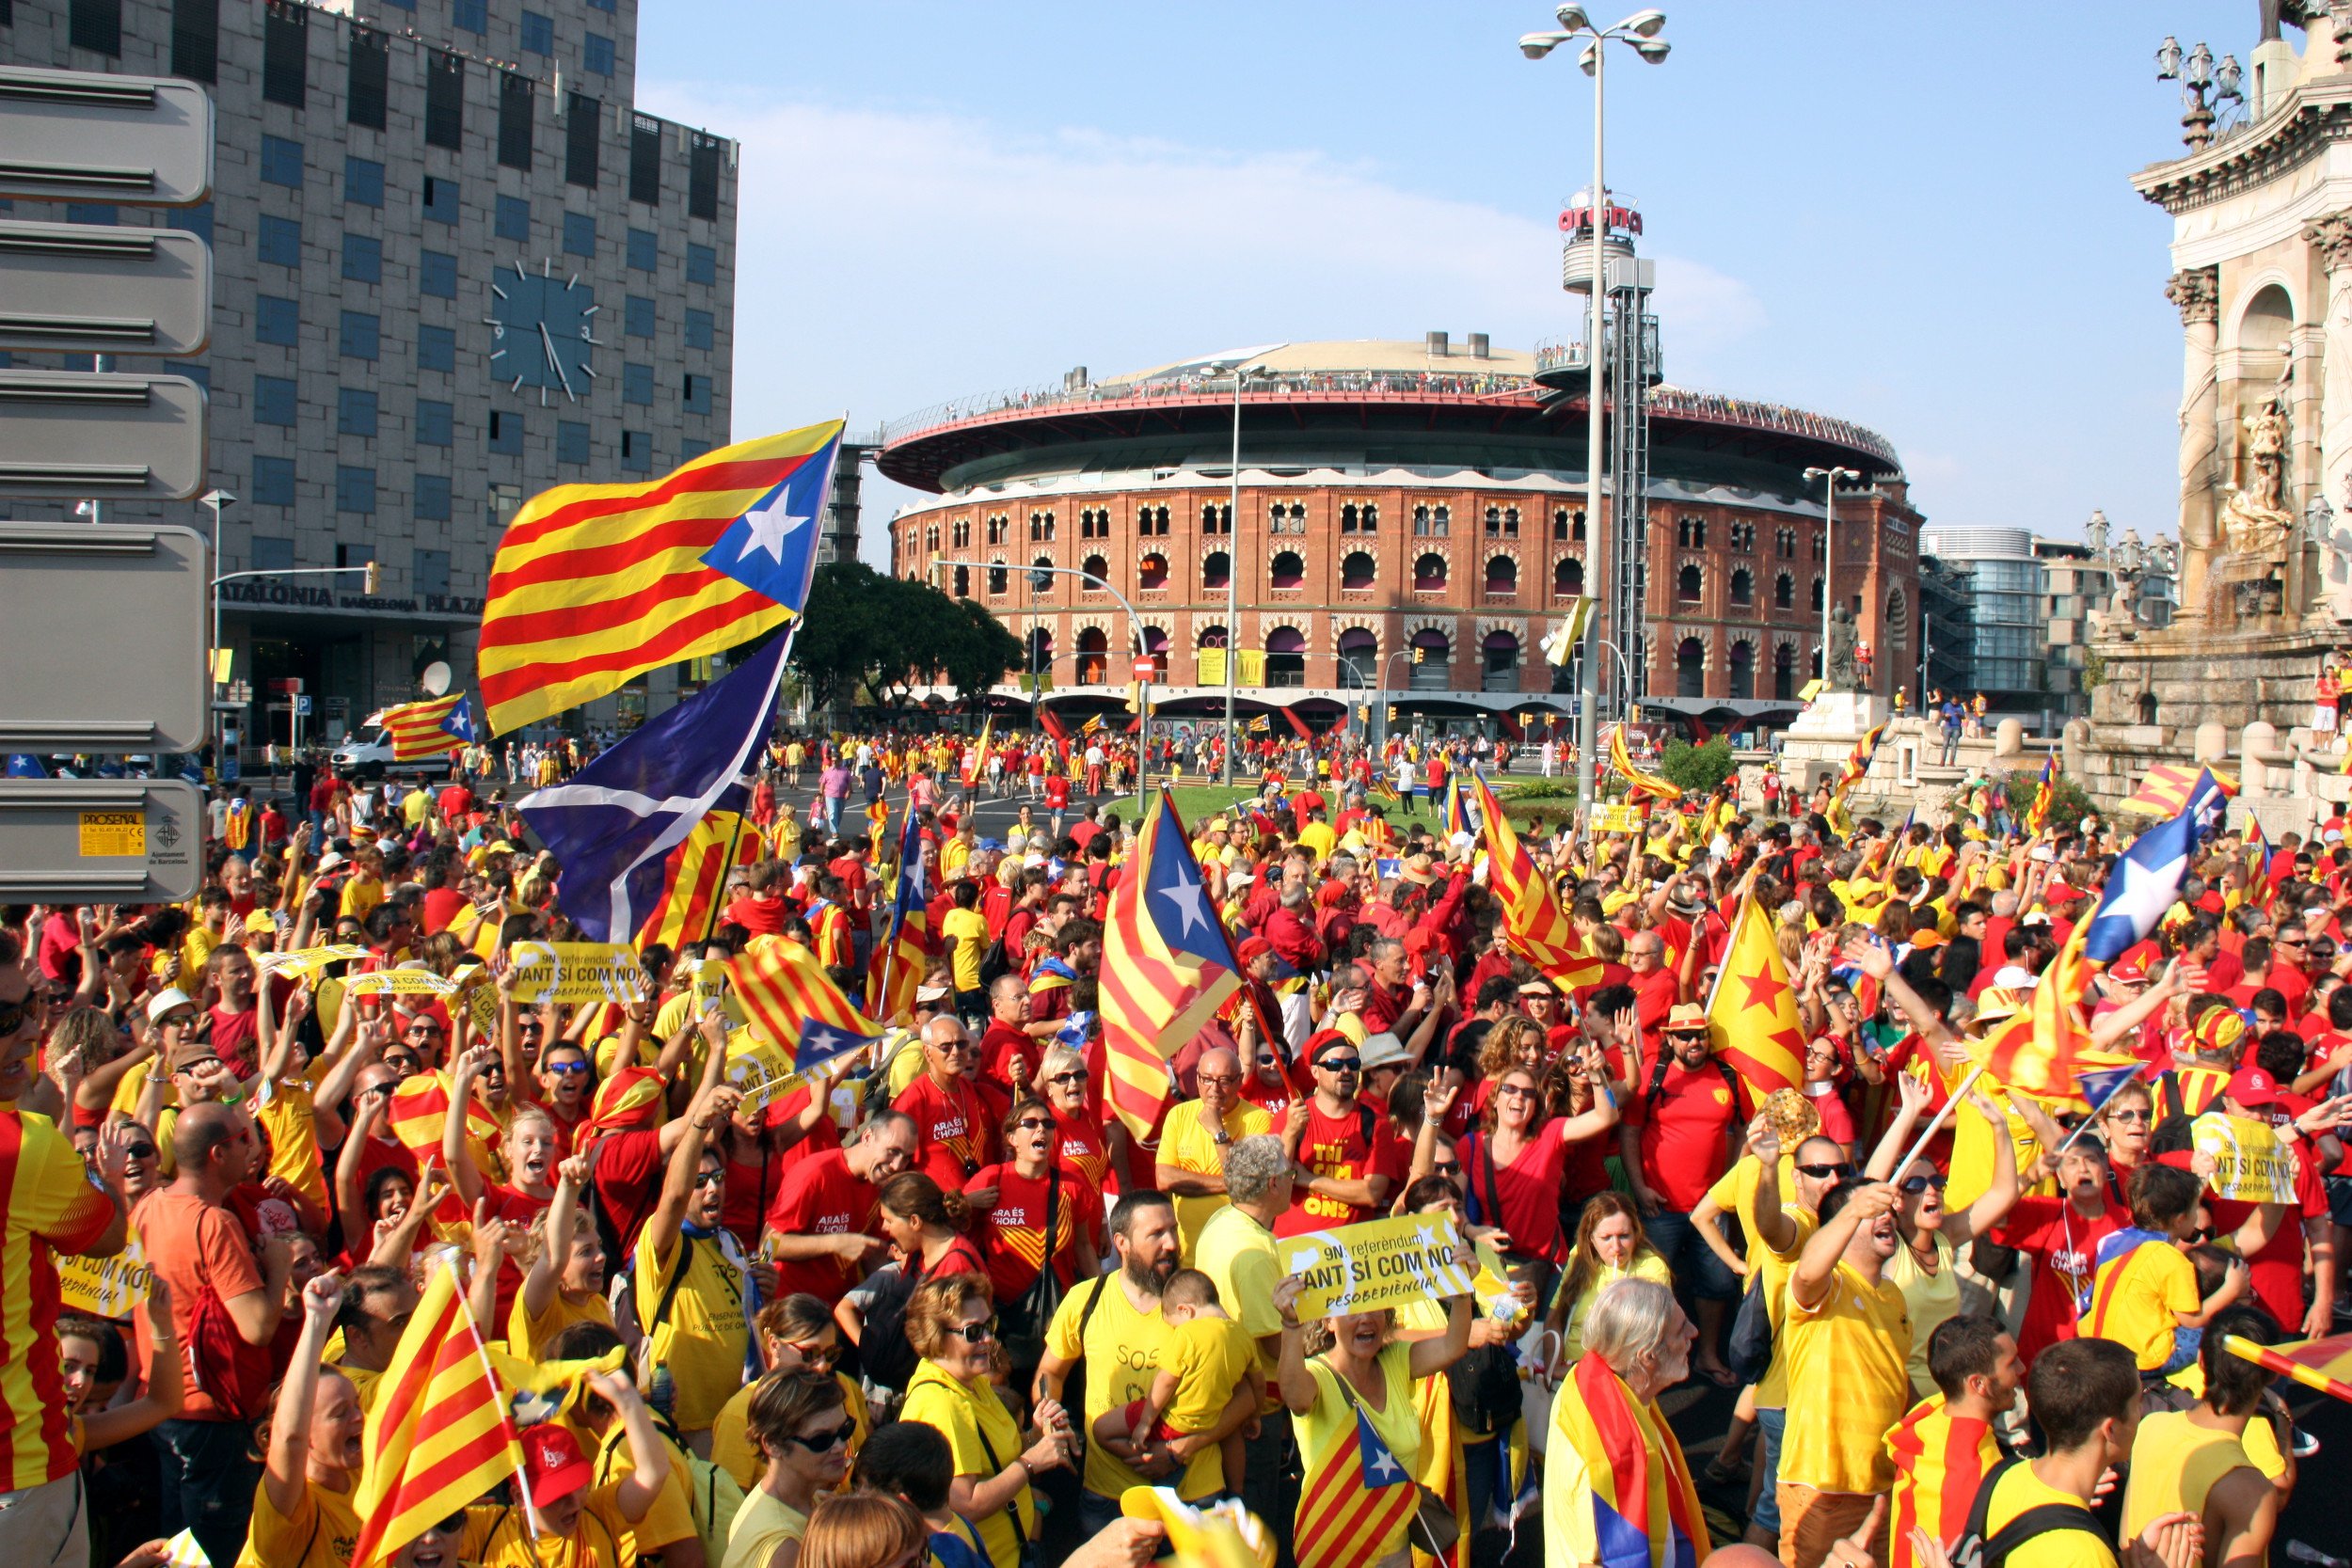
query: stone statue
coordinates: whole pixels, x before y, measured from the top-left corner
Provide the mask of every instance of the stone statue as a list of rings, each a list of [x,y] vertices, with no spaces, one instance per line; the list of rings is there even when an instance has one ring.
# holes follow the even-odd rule
[[[1850,608],[1841,604],[1832,610],[1825,675],[1826,689],[1833,691],[1857,691],[1861,685],[1856,631]]]
[[[2286,375],[2282,375],[2280,389],[2244,420],[2245,483],[2233,492],[2221,510],[2220,529],[2224,549],[2234,555],[2265,559],[2283,556],[2285,545],[2296,518],[2284,500],[2284,467],[2288,439]]]

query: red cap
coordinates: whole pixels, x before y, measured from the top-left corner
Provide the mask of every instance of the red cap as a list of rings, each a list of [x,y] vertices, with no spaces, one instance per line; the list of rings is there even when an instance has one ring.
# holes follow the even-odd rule
[[[543,1507],[590,1484],[593,1471],[573,1433],[563,1426],[548,1423],[528,1427],[519,1435],[525,1458],[524,1468],[533,1507]]]
[[[2278,1086],[2271,1074],[2258,1066],[2249,1066],[2239,1069],[2231,1076],[2225,1091],[2229,1099],[2244,1106],[2260,1107],[2277,1103],[2279,1096]]]
[[[1324,1029],[1313,1034],[1306,1043],[1302,1054],[1311,1065],[1318,1061],[1322,1054],[1337,1046],[1352,1050],[1358,1049],[1357,1042],[1344,1033],[1335,1029]]]
[[[2086,897],[2085,894],[2062,882],[2053,881],[2046,885],[2043,891],[2043,900],[2052,905]]]
[[[1272,944],[1264,938],[1253,936],[1243,941],[1239,945],[1236,955],[1239,963],[1246,967],[1261,956],[1273,952]]]
[[[2145,983],[2150,977],[2150,966],[2160,958],[2160,950],[2154,942],[2144,941],[2125,950],[2111,966],[2108,973],[2112,978],[2128,983]]]

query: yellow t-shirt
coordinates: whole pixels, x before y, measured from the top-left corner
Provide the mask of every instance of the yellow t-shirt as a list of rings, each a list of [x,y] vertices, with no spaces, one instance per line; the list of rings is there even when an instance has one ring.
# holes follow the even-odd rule
[[[1581,1333],[1593,1303],[1606,1287],[1625,1279],[1645,1280],[1672,1288],[1673,1277],[1670,1266],[1659,1253],[1645,1244],[1626,1270],[1616,1270],[1602,1262],[1571,1307],[1564,1338],[1564,1354],[1572,1362],[1583,1353]],[[1573,1251],[1566,1270],[1574,1268]]]
[[[991,943],[987,920],[977,909],[954,908],[942,920],[942,937],[954,939],[956,944],[952,953],[953,986],[961,992],[979,990],[981,960]]]
[[[305,1478],[301,1499],[289,1515],[280,1515],[270,1501],[266,1481],[256,1483],[248,1534],[236,1560],[236,1568],[349,1568],[361,1527],[353,1494],[332,1492]]]
[[[1908,1373],[1915,1392],[1923,1399],[1936,1388],[1928,1367],[1928,1343],[1936,1326],[1960,1314],[1962,1304],[1961,1286],[1951,1244],[1939,1233],[1933,1238],[1938,1265],[1932,1275],[1922,1267],[1907,1241],[1885,1265],[1884,1275],[1901,1290],[1912,1326],[1912,1343],[1907,1360]]]
[[[401,804],[403,821],[406,827],[413,829],[424,823],[432,803],[432,795],[428,792],[421,788],[411,790],[404,799]]]
[[[1212,1429],[1238,1386],[1250,1377],[1260,1354],[1255,1338],[1235,1317],[1197,1316],[1173,1329],[1163,1351],[1161,1369],[1176,1375],[1179,1386],[1162,1419],[1177,1432],[1189,1434]]]
[[[533,1540],[526,1510],[499,1503],[476,1503],[466,1509],[466,1528],[458,1557],[469,1568],[629,1568],[635,1560],[624,1556],[621,1544],[629,1525],[618,1508],[616,1483],[589,1489],[584,1495],[580,1517],[570,1533]]]
[[[383,902],[388,895],[381,879],[366,879],[355,875],[342,884],[337,918],[352,918],[364,921],[369,911]]]
[[[1204,1123],[1200,1101],[1185,1101],[1171,1108],[1166,1117],[1156,1161],[1189,1174],[1222,1177],[1224,1163],[1212,1128]],[[1188,1260],[1193,1257],[1202,1227],[1218,1211],[1229,1206],[1229,1198],[1220,1195],[1176,1196],[1174,1205],[1182,1234],[1183,1254]],[[1238,1101],[1227,1113],[1224,1131],[1233,1140],[1272,1131],[1271,1117],[1262,1107]],[[1232,1304],[1222,1302],[1230,1311]]]
[[[1315,1492],[1320,1477],[1345,1441],[1356,1433],[1359,1402],[1376,1433],[1408,1475],[1414,1472],[1421,1458],[1422,1430],[1410,1375],[1410,1345],[1402,1341],[1390,1343],[1379,1354],[1376,1363],[1383,1378],[1383,1397],[1377,1409],[1359,1393],[1353,1402],[1342,1389],[1339,1375],[1318,1355],[1305,1364],[1316,1386],[1316,1399],[1307,1414],[1295,1416],[1295,1432],[1301,1458],[1301,1498]],[[1375,1562],[1403,1547],[1409,1518],[1399,1523],[1394,1538],[1381,1543],[1365,1542],[1360,1561]]]
[[[765,1568],[778,1547],[787,1542],[803,1539],[808,1517],[764,1489],[751,1489],[734,1519],[721,1568]]]
[[[742,1307],[743,1275],[724,1258],[719,1237],[694,1241],[682,1235],[666,1252],[641,1244],[635,1253],[635,1292],[642,1310],[651,1317],[660,1306],[676,1260],[676,1245],[691,1242],[691,1254],[666,1316],[646,1327],[651,1352],[647,1361],[658,1380],[665,1372],[671,1385],[673,1420],[681,1433],[708,1429],[721,1408],[742,1384],[748,1332]]]
[[[2081,1333],[2113,1340],[2132,1350],[2142,1371],[2162,1368],[2172,1356],[2179,1314],[2197,1312],[2201,1304],[2194,1266],[2181,1250],[2166,1242],[2146,1242],[2098,1269],[2092,1288],[2092,1309],[2083,1322]]]
[[[2103,1535],[2082,1529],[2062,1529],[2039,1532],[2008,1555],[2010,1568],[2117,1568],[2117,1559]],[[2082,1509],[2081,1499],[2042,1481],[2028,1463],[2012,1465],[1994,1481],[1986,1517],[1987,1539],[2028,1509],[2054,1504]]]
[[[618,1534],[625,1563],[675,1543],[697,1539],[687,1479],[687,1459],[675,1445],[671,1445],[671,1464],[665,1480],[644,1516],[633,1524],[624,1519]],[[601,1439],[584,1429],[575,1428],[575,1434],[593,1454],[592,1487],[614,1486],[636,1471],[623,1423],[615,1419]]]
[[[1284,1274],[1274,1246],[1273,1231],[1248,1214],[1227,1204],[1207,1220],[1193,1249],[1193,1266],[1213,1279],[1225,1310],[1257,1340],[1280,1334],[1280,1316],[1272,1304],[1273,1290]],[[1258,1368],[1265,1387],[1261,1414],[1271,1411],[1279,1401],[1271,1389],[1279,1369],[1279,1348],[1272,1353],[1260,1346]]]
[[[517,1289],[511,1306],[506,1337],[509,1350],[520,1359],[539,1360],[548,1343],[568,1327],[580,1323],[612,1323],[610,1307],[603,1296],[592,1294],[579,1303],[568,1300],[560,1287],[551,1291],[547,1307],[535,1320],[527,1315],[522,1292]]]
[[[2123,1506],[2123,1539],[2137,1538],[2155,1517],[2177,1511],[2202,1516],[2210,1489],[2233,1469],[2259,1467],[2237,1434],[2194,1424],[2188,1412],[2158,1412],[2144,1416],[2135,1438]],[[2269,1421],[2259,1415],[2248,1423],[2247,1432],[2270,1429]]]
[[[1147,1313],[1136,1310],[1115,1272],[1066,1294],[1048,1326],[1046,1349],[1066,1363],[1086,1356],[1087,1370],[1082,1429],[1090,1432],[1103,1416],[1147,1395],[1169,1331],[1155,1304]],[[1129,1486],[1153,1485],[1099,1444],[1089,1445],[1083,1482],[1085,1490],[1105,1497],[1120,1497]],[[1182,1499],[1195,1501],[1220,1489],[1223,1481],[1219,1445],[1210,1444],[1189,1463],[1176,1485]],[[1100,1303],[1087,1325],[1083,1345],[1078,1331],[1079,1321],[1099,1291]]]
[[[298,1079],[265,1083],[253,1106],[254,1117],[268,1136],[270,1157],[267,1174],[283,1179],[324,1211],[328,1200],[313,1113],[312,1090],[308,1083]]]
[[[1295,838],[1300,847],[1307,849],[1318,863],[1328,860],[1336,847],[1337,835],[1331,825],[1324,821],[1311,821],[1296,832]]]
[[[1786,1430],[1780,1473],[1782,1481],[1841,1493],[1885,1493],[1892,1485],[1894,1468],[1883,1449],[1883,1435],[1911,1407],[1908,1357],[1912,1335],[1901,1291],[1890,1278],[1870,1282],[1841,1258],[1822,1303],[1809,1311],[1789,1292],[1787,1324],[1788,1371]]]
[[[966,1385],[927,1359],[919,1364],[910,1382],[898,1418],[930,1425],[946,1436],[951,1449],[952,1474],[974,1476],[986,1482],[1010,1465],[1023,1449],[1019,1426],[988,1382]],[[999,1507],[976,1522],[993,1568],[1019,1568],[1019,1540],[1005,1509]],[[1017,1495],[1022,1533],[1034,1540],[1036,1522],[1033,1488],[1025,1484]],[[1096,1322],[1110,1309],[1107,1299]]]
[[[1719,1210],[1739,1214],[1747,1243],[1751,1280],[1761,1277],[1772,1336],[1772,1361],[1764,1378],[1757,1386],[1756,1402],[1758,1409],[1786,1409],[1788,1382],[1788,1338],[1783,1331],[1788,1310],[1788,1282],[1804,1246],[1819,1226],[1814,1214],[1795,1202],[1793,1162],[1786,1158],[1779,1164],[1779,1188],[1783,1211],[1797,1227],[1789,1251],[1778,1256],[1757,1237],[1754,1202],[1761,1167],[1752,1155],[1742,1155],[1706,1195]]]

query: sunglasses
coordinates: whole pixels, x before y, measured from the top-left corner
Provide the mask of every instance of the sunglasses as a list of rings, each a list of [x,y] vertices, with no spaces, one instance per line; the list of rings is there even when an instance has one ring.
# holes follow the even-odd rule
[[[0,1038],[16,1034],[32,1016],[32,1006],[29,1000],[24,1002],[9,1003],[0,1003]]]
[[[1932,1189],[1940,1193],[1947,1187],[1948,1176],[1938,1171],[1906,1177],[1899,1184],[1899,1190],[1906,1194],[1918,1195]]]
[[[1200,1073],[1197,1075],[1197,1082],[1204,1085],[1230,1085],[1238,1084],[1241,1080],[1241,1075],[1237,1073],[1228,1074],[1216,1074]]]
[[[1053,1132],[1057,1126],[1057,1122],[1031,1117],[1023,1119],[1016,1124],[1016,1130],[1023,1132]]]
[[[2125,1125],[2149,1125],[2153,1119],[2151,1112],[2146,1110],[2120,1110],[2106,1113],[2103,1118]]]
[[[1082,1068],[1055,1074],[1047,1081],[1056,1084],[1082,1084],[1088,1081],[1089,1076],[1089,1070]]]
[[[697,1172],[693,1180],[693,1187],[699,1189],[708,1186],[720,1185],[725,1180],[723,1171]]]
[[[813,1453],[826,1452],[850,1441],[855,1434],[855,1421],[845,1421],[840,1427],[814,1435],[787,1435],[785,1440]]]
[[[1529,1086],[1515,1085],[1503,1085],[1498,1086],[1494,1092],[1495,1098],[1532,1099],[1535,1097],[1536,1091]]]
[[[837,1343],[829,1345],[790,1343],[790,1348],[801,1356],[802,1360],[813,1367],[830,1365],[837,1361],[842,1354],[841,1348]]]
[[[384,1065],[396,1070],[402,1070],[413,1073],[421,1069],[421,1060],[411,1055],[388,1053],[381,1058]]]
[[[946,1332],[960,1337],[967,1343],[977,1344],[993,1340],[997,1330],[997,1319],[993,1316],[983,1322],[971,1324],[950,1326]]]
[[[587,1075],[592,1069],[587,1062],[566,1062],[543,1063],[542,1071],[562,1075]]]
[[[1320,1069],[1342,1075],[1360,1073],[1361,1068],[1360,1059],[1327,1059],[1316,1064]]]
[[[1451,1178],[1461,1174],[1462,1167],[1458,1162],[1437,1163],[1433,1166],[1433,1172],[1438,1176]]]
[[[124,1152],[126,1159],[142,1160],[151,1160],[156,1158],[158,1150],[153,1143],[142,1143],[126,1146]]]
[[[1798,1164],[1794,1168],[1800,1173],[1817,1180],[1843,1179],[1853,1174],[1854,1166],[1850,1163],[1831,1163],[1827,1164]]]

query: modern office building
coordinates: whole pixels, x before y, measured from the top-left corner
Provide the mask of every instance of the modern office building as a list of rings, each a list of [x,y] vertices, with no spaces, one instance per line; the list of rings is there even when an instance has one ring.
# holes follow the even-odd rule
[[[17,203],[9,216],[191,229],[211,242],[216,266],[213,341],[201,361],[167,367],[209,387],[212,483],[234,498],[218,513],[223,573],[262,572],[223,585],[223,622],[248,745],[289,736],[281,680],[300,680],[311,710],[304,736],[330,736],[380,704],[416,696],[418,672],[445,657],[465,685],[491,556],[503,525],[525,499],[553,484],[655,476],[729,438],[737,182],[735,143],[636,110],[636,0],[0,0],[0,58],[23,65],[192,77],[213,90],[219,127],[213,200],[184,212]],[[666,705],[676,673],[665,671],[587,715],[604,723]],[[108,506],[107,520],[184,522],[211,534],[215,515],[199,503]],[[376,593],[358,575],[281,575],[375,562]],[[71,514],[71,504],[14,508],[23,518]],[[55,356],[16,356],[17,366],[55,365]]]
[[[1993,711],[2041,721],[2055,710],[2043,675],[2047,648],[2043,564],[2029,531],[2010,528],[1930,528],[1920,535],[1920,550],[1938,564],[1967,600],[1970,631],[1965,673],[1952,684],[1965,697],[1981,690]]]
[[[2044,682],[2055,711],[2065,718],[2089,712],[2090,642],[2092,613],[2106,614],[2116,587],[2110,562],[2085,542],[2035,538],[2032,549],[2043,567],[2042,599],[2047,642]]]
[[[1150,658],[1162,711],[1180,716],[1221,712],[1224,686],[1200,681],[1200,653],[1226,646],[1228,591],[1236,598],[1243,669],[1263,657],[1263,681],[1243,694],[1251,714],[1278,706],[1327,724],[1348,707],[1392,704],[1402,717],[1517,728],[1573,711],[1574,685],[1539,647],[1589,591],[1585,398],[1541,385],[1537,356],[1432,332],[1423,340],[1293,342],[1241,354],[1244,387],[1202,357],[1098,382],[1076,371],[1060,385],[941,405],[890,424],[878,459],[881,473],[933,496],[890,521],[892,570],[915,577],[946,561],[944,589],[984,605],[1027,643],[1031,663],[1074,713],[1116,707],[1137,657]],[[1876,652],[1874,685],[1883,693],[1916,661],[1916,516],[1894,447],[1866,427],[1803,410],[1661,385],[1648,392],[1647,521],[1638,569],[1645,625],[1607,656],[1639,670],[1645,704],[1715,722],[1793,708],[1819,654],[1825,577]],[[1867,487],[1838,495],[1832,545],[1811,466],[1853,468]],[[1078,568],[1136,604],[1134,626],[1111,594],[1069,577],[1032,577],[1037,564]],[[1231,453],[1237,417],[1241,455],[1236,513]]]

